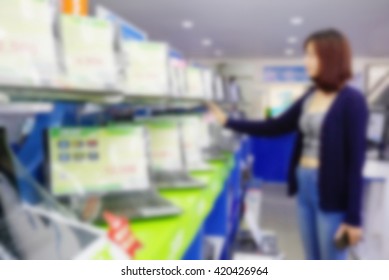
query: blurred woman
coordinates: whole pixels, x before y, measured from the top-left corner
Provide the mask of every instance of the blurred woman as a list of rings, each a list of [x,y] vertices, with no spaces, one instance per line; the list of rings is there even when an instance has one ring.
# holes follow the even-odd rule
[[[216,104],[209,103],[209,109],[221,125],[238,132],[256,136],[276,136],[297,131],[297,141],[294,149],[289,176],[288,194],[292,195],[297,194],[298,218],[303,245],[307,259],[347,259],[347,247],[355,245],[361,238],[361,206],[363,190],[362,171],[365,158],[365,139],[368,115],[367,105],[362,93],[346,84],[352,75],[351,64],[351,50],[347,39],[339,31],[331,29],[317,32],[308,37],[304,44],[306,68],[313,84],[302,97],[298,100],[280,117],[266,121],[251,121],[230,119]]]

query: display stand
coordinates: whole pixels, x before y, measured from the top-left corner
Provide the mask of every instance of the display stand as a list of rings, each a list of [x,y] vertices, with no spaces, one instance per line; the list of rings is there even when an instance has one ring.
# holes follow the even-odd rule
[[[185,260],[200,260],[204,259],[204,242],[205,236],[204,229],[204,225],[202,225],[199,229],[196,236],[195,237],[190,246],[186,251],[186,252],[182,259]]]
[[[127,78],[139,77],[130,89],[123,87],[116,87],[116,68],[117,52],[112,48],[114,39],[112,27],[108,21],[106,12],[101,18],[62,16],[56,19],[60,24],[60,32],[62,55],[51,53],[46,58],[42,53],[42,59],[54,59],[63,60],[68,72],[64,73],[56,62],[52,65],[57,67],[54,78],[44,72],[37,83],[23,83],[35,69],[36,65],[25,61],[15,73],[26,72],[26,79],[7,84],[7,79],[2,80],[0,92],[10,97],[11,103],[0,105],[0,116],[9,131],[20,129],[19,124],[7,121],[19,119],[26,120],[30,118],[34,121],[27,131],[16,137],[12,146],[14,153],[26,172],[19,184],[21,199],[31,205],[39,205],[42,199],[40,191],[45,192],[55,202],[56,200],[48,193],[46,162],[47,158],[46,141],[46,132],[49,128],[61,126],[76,126],[102,125],[109,123],[111,115],[105,114],[118,104],[133,112],[126,116],[130,119],[137,114],[152,117],[156,114],[178,111],[183,114],[202,111],[204,100],[211,100],[212,82],[208,79],[207,97],[201,81],[201,73],[198,67],[191,68],[191,88],[186,93],[182,87],[177,96],[169,92],[168,73],[159,73],[138,60],[140,56],[147,59],[151,48],[156,48],[153,52],[158,61],[160,72],[164,71],[165,56],[160,53],[168,53],[169,49],[165,43],[159,44],[145,41],[148,37],[123,22],[114,21],[119,27],[121,38],[133,54],[128,56],[138,63],[138,70],[126,69],[131,74]],[[209,162],[211,170],[192,172],[195,178],[205,182],[206,188],[183,190],[160,190],[162,196],[182,208],[183,214],[179,216],[131,221],[131,227],[135,235],[143,245],[134,258],[142,260],[179,259],[204,259],[207,249],[206,242],[211,237],[218,240],[220,247],[214,255],[215,259],[230,257],[222,252],[229,251],[239,223],[243,195],[241,173],[241,162],[245,152],[242,145],[239,150],[224,154],[223,160],[214,160]],[[160,87],[151,88],[147,76],[148,70],[157,76],[162,75]],[[56,41],[60,39],[52,36],[53,20],[44,28],[51,32],[42,32],[46,40]],[[99,112],[80,113],[88,102],[100,107]],[[105,42],[100,42],[92,52],[88,51],[96,38]],[[98,230],[107,230],[107,225],[95,224]],[[40,104],[44,100],[51,104]],[[133,45],[129,40],[138,41]],[[35,102],[28,105],[22,102]],[[12,23],[11,28],[18,26]],[[34,179],[34,187],[30,186]]]
[[[287,176],[289,163],[292,153],[294,143],[296,138],[295,134],[291,134],[274,138],[258,137],[253,137],[252,140],[253,154],[255,158],[262,159],[255,162],[253,167],[254,177],[268,182],[277,183],[283,183],[287,181]]]
[[[354,258],[363,259],[388,259],[389,255],[389,226],[385,221],[388,219],[389,207],[387,203],[389,196],[389,177],[388,173],[389,163],[385,161],[375,160],[368,159],[365,165],[364,172],[365,185],[363,209],[364,229],[364,237],[362,241],[356,249]]]
[[[163,196],[183,208],[185,214],[181,216],[132,222],[134,232],[145,246],[135,258],[140,259],[204,259],[204,244],[207,236],[217,236],[222,238],[224,247],[228,247],[234,235],[230,230],[236,230],[238,217],[237,212],[240,199],[236,199],[236,194],[241,196],[239,174],[242,152],[237,152],[235,156],[226,154],[227,160],[217,160],[209,162],[213,167],[211,171],[193,173],[194,177],[207,181],[207,188],[199,190],[189,190],[185,192],[175,191],[160,191]],[[79,122],[78,115],[81,105],[74,103],[67,103],[59,102],[54,104],[52,111],[36,111],[37,106],[32,107],[36,116],[35,125],[23,144],[17,150],[17,156],[31,175],[38,179],[43,179],[41,174],[45,159],[44,140],[44,133],[47,128],[60,125],[73,125]],[[21,187],[23,199],[31,203],[39,203],[39,198],[32,188],[25,182]],[[235,220],[234,226],[227,227],[227,223],[233,212]],[[229,201],[235,202],[229,206]],[[23,109],[24,114],[29,112]],[[155,233],[159,233],[156,239]]]

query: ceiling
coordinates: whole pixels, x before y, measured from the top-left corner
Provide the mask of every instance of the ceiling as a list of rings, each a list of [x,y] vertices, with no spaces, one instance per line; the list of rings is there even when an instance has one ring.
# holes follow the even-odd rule
[[[148,33],[150,39],[166,41],[189,57],[194,58],[213,58],[217,55],[216,50],[221,50],[224,57],[231,58],[270,57],[284,57],[286,48],[293,48],[298,56],[301,52],[301,44],[305,37],[314,31],[329,27],[335,27],[346,33],[352,44],[355,54],[359,56],[378,57],[389,57],[389,0],[234,0],[92,0],[92,13],[97,3],[101,4],[113,11]],[[299,26],[290,25],[290,19],[298,15],[304,19],[304,23]],[[192,20],[195,26],[188,30],[181,27],[182,20]],[[292,35],[298,38],[299,42],[295,44],[289,44],[286,39]],[[201,42],[206,38],[210,38],[213,42],[211,46],[203,46]]]

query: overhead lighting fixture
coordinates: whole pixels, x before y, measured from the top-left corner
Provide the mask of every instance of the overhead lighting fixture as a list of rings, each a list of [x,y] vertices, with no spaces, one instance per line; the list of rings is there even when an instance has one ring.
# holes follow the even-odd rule
[[[298,38],[293,36],[287,38],[287,42],[290,44],[296,44],[298,42]]]
[[[182,27],[185,29],[192,29],[194,27],[194,23],[192,21],[188,20],[184,20],[182,23]]]
[[[294,51],[293,49],[289,48],[285,50],[285,55],[288,56],[293,56],[295,52]]]
[[[212,40],[210,39],[203,39],[202,41],[202,45],[208,47],[206,46],[211,46],[212,44]]]
[[[304,23],[304,19],[303,18],[299,16],[294,16],[296,17],[292,17],[290,20],[290,23],[295,26],[299,26],[303,24]]]

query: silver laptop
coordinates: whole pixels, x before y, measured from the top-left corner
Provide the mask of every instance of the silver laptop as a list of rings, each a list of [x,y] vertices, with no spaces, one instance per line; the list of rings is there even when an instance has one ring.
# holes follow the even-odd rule
[[[209,150],[213,150],[215,154],[216,151],[222,152],[234,152],[236,149],[238,145],[239,141],[239,136],[234,133],[233,132],[222,127],[216,124],[210,124],[209,127],[211,141],[211,145],[209,146]]]
[[[215,140],[213,136],[213,133],[214,125],[211,121],[207,121],[204,117],[203,121],[200,122],[199,126],[199,130],[201,134],[200,138],[202,155],[206,161],[215,160],[224,160],[227,158],[226,153],[226,151],[221,148],[220,145],[216,145],[217,142]]]
[[[212,169],[212,166],[208,163],[207,163],[203,153],[202,146],[202,141],[201,137],[204,137],[202,131],[202,120],[197,116],[187,116],[180,119],[180,130],[179,130],[182,143],[183,143],[184,159],[186,168],[191,171],[208,171]]]
[[[102,128],[54,128],[49,131],[49,157],[52,192],[58,197],[62,197],[68,202],[76,205],[80,201],[85,201],[85,198],[97,198],[100,203],[100,209],[95,220],[103,222],[103,213],[107,211],[132,219],[139,219],[175,215],[180,213],[181,209],[174,205],[169,201],[161,197],[150,181],[149,164],[146,141],[146,132],[143,127],[134,125],[119,125]]]
[[[162,118],[158,120],[150,120],[142,123],[147,127],[149,139],[148,139],[151,163],[152,177],[153,180],[159,188],[166,189],[172,188],[176,189],[179,188],[183,189],[188,188],[200,188],[206,186],[203,182],[192,177],[185,168],[181,137],[179,127],[177,120],[166,118]]]
[[[112,257],[116,259],[129,259],[126,255],[107,239],[105,233],[75,219],[71,212],[65,212],[62,206],[55,201],[43,188],[36,188],[38,183],[29,185],[36,190],[39,200],[33,206],[22,201],[18,184],[22,181],[27,183],[33,180],[9,148],[5,130],[0,128],[0,182],[0,259],[11,260],[17,259],[28,260],[93,259],[103,250],[108,250]]]

